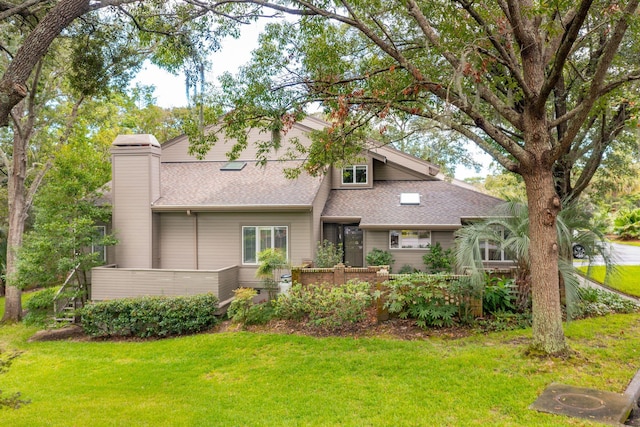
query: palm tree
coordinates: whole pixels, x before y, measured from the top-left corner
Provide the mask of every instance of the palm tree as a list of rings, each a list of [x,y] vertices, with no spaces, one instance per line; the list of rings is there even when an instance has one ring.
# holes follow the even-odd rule
[[[531,291],[531,275],[529,257],[529,222],[527,204],[514,199],[499,206],[493,216],[462,228],[456,232],[457,241],[456,258],[459,268],[470,270],[474,283],[479,284],[484,281],[483,264],[480,249],[482,242],[491,242],[504,250],[507,257],[515,262],[516,268],[517,306],[521,311],[529,307]],[[564,288],[569,311],[576,296],[579,282],[573,265],[572,250],[575,244],[581,245],[585,250],[585,256],[589,263],[597,256],[601,256],[608,269],[612,265],[609,246],[600,227],[592,225],[588,210],[578,203],[572,203],[564,208],[557,217],[558,246],[560,275],[560,283]]]

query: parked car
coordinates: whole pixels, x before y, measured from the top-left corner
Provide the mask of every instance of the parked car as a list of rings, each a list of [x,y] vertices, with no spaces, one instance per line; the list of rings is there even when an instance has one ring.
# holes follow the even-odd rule
[[[586,252],[585,248],[581,244],[575,243],[573,243],[572,250],[573,257],[577,259],[584,259],[586,256]]]

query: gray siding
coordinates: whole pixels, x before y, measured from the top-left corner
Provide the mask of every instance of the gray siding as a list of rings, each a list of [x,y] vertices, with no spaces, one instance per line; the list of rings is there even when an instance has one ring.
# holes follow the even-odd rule
[[[403,265],[407,264],[421,271],[426,270],[422,257],[428,251],[425,249],[389,249],[389,230],[365,230],[365,255],[375,248],[391,252],[395,261],[393,265],[393,272],[398,272]],[[453,231],[431,231],[431,241],[433,245],[439,242],[444,249],[455,246]]]
[[[150,209],[152,198],[159,194],[159,182],[158,167],[160,149],[155,147],[119,147],[113,149],[113,179],[112,183],[113,203],[113,224],[114,232],[119,241],[115,249],[116,261],[120,267],[152,268],[153,264],[152,237],[153,233],[152,213]]]
[[[321,240],[323,231],[322,228],[321,215],[331,190],[331,177],[332,171],[330,170],[325,178],[313,203],[311,224],[312,228],[311,251],[311,259],[315,258],[316,244]]]
[[[418,180],[424,179],[424,175],[388,163],[386,164],[379,161],[374,161],[374,180],[379,181],[383,180],[388,181],[395,181]]]
[[[440,243],[444,250],[455,247],[455,239],[454,234],[455,230],[450,231],[432,231],[431,235],[432,237],[432,244]]]
[[[302,260],[312,258],[312,213],[273,213],[198,213],[198,266],[202,269],[217,269],[231,265],[239,265],[239,281],[241,285],[252,286],[259,284],[260,280],[255,277],[256,266],[250,265],[242,266],[242,226],[288,226],[289,250],[289,261],[294,265],[300,265]]]
[[[159,215],[160,219],[160,238],[159,242],[160,254],[160,269],[198,269],[196,254],[196,215],[188,215],[185,213],[164,213]]]
[[[233,296],[233,291],[236,287],[238,269],[234,266],[214,271],[196,270],[181,270],[135,269],[108,268],[100,267],[92,269],[92,301],[99,301],[129,297],[150,296],[171,296],[192,295],[212,293],[222,301],[227,300]]]
[[[342,184],[342,168],[332,167],[330,172],[331,176],[331,181],[332,189],[344,189],[348,188],[352,189],[367,188],[372,188],[374,179],[373,160],[371,157],[367,156],[367,157],[355,163],[355,164],[360,165],[365,164],[368,166],[367,173],[367,184]]]
[[[162,162],[188,162],[197,161],[196,157],[189,154],[188,151],[189,144],[188,139],[185,137],[180,140],[174,142],[163,146],[162,155]],[[252,129],[248,135],[248,144],[246,149],[240,153],[239,160],[247,161],[257,159],[257,148],[255,144],[258,141],[266,141],[271,140],[271,134]],[[228,159],[226,154],[231,150],[237,140],[221,138],[209,151],[205,156],[203,160],[208,161],[225,161]],[[270,152],[267,157],[271,159],[276,159],[282,156],[286,153],[287,148],[291,147],[289,141],[293,138],[298,138],[302,143],[306,145],[310,144],[310,138],[304,133],[302,129],[295,128],[282,137],[281,143],[282,145],[278,151]]]

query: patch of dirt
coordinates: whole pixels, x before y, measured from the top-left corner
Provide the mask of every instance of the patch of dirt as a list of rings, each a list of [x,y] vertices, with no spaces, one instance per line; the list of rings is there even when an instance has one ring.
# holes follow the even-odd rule
[[[423,329],[415,325],[415,321],[395,318],[378,323],[373,320],[352,324],[345,325],[340,328],[330,328],[305,324],[297,321],[275,320],[263,325],[252,325],[243,327],[228,320],[223,321],[210,330],[202,333],[216,333],[244,331],[259,333],[292,334],[316,337],[350,337],[354,338],[371,337],[382,337],[403,340],[424,340],[434,336],[447,339],[456,339],[470,336],[477,332],[468,327],[462,326]],[[28,341],[52,341],[57,340],[90,341],[143,341],[156,340],[160,338],[116,337],[92,338],[85,335],[80,326],[74,325],[63,328],[39,331],[31,337]]]
[[[57,329],[42,330],[37,332],[33,336],[28,339],[28,342],[41,341],[51,341],[72,339],[74,340],[89,339],[84,333],[81,327],[77,325],[70,325]]]

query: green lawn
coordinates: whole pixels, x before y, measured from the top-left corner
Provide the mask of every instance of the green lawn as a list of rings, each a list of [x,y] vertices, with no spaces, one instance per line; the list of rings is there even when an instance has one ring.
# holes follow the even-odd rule
[[[567,338],[578,355],[568,360],[524,357],[531,330],[475,336],[453,340],[435,338],[424,341],[403,341],[380,338],[317,338],[289,335],[257,334],[243,332],[208,334],[144,342],[26,342],[34,330],[21,325],[0,326],[0,348],[23,351],[6,373],[0,376],[0,387],[5,394],[20,391],[31,403],[17,410],[3,409],[0,414],[2,425],[19,426],[404,426],[523,426],[596,425],[585,421],[535,412],[527,408],[551,381],[621,393],[640,366],[640,313],[570,322],[566,328]]]
[[[604,266],[594,266],[590,267],[588,274],[591,279],[628,294],[640,297],[640,266],[632,266],[625,265],[621,266],[616,266],[615,270],[609,274],[609,276],[605,278],[606,270]],[[582,272],[587,274],[587,267],[577,267]]]

